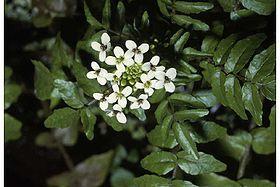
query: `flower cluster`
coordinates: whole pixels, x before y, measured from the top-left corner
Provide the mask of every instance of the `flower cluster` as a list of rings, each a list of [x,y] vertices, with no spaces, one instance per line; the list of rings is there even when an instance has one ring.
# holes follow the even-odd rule
[[[106,111],[109,116],[115,116],[120,123],[126,123],[127,121],[126,115],[124,114],[124,110],[127,106],[131,109],[137,109],[141,108],[144,110],[150,109],[150,105],[148,98],[153,95],[155,89],[160,89],[165,88],[166,91],[171,93],[175,91],[175,86],[173,82],[177,74],[176,69],[172,68],[165,71],[165,66],[159,66],[160,58],[159,56],[153,56],[149,62],[143,62],[145,53],[149,52],[149,46],[146,42],[138,46],[133,40],[128,40],[125,42],[126,52],[119,46],[114,47],[113,51],[111,53],[111,46],[110,37],[107,33],[103,33],[101,37],[101,43],[96,42],[92,42],[91,46],[95,51],[99,52],[99,61],[108,65],[106,69],[101,68],[98,63],[93,61],[91,64],[92,70],[87,73],[87,78],[92,79],[96,79],[100,85],[108,87],[103,93],[94,93],[93,95],[94,99],[99,101],[99,106],[101,110]],[[108,72],[110,68],[112,71]]]

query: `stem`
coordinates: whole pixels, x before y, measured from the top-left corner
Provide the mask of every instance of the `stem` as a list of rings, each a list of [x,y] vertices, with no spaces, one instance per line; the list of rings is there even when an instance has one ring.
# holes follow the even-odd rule
[[[244,155],[243,156],[241,159],[240,164],[239,162],[239,166],[237,174],[237,179],[239,179],[243,177],[246,169],[246,166],[250,159],[250,145],[248,146],[246,146]]]
[[[64,159],[66,165],[70,171],[74,170],[74,165],[72,160],[62,144],[59,142],[57,142],[57,147],[59,151],[62,155]]]

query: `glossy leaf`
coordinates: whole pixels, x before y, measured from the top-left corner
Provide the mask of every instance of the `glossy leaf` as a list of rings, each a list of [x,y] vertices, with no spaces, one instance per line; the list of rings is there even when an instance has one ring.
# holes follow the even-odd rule
[[[196,92],[192,95],[194,96],[207,107],[212,107],[216,105],[217,103],[218,105],[218,101],[216,97],[211,90],[203,90]]]
[[[227,100],[225,86],[226,76],[224,72],[222,72],[220,68],[216,68],[212,70],[214,71],[211,77],[211,85],[213,94],[216,96],[217,100],[223,104],[225,106],[229,105]]]
[[[102,23],[105,27],[106,28],[108,29],[110,27],[111,11],[111,0],[105,0],[105,1],[102,14]]]
[[[188,110],[184,110],[176,112],[174,114],[176,120],[184,121],[185,120],[196,120],[205,116],[208,115],[209,111],[206,109],[192,109]]]
[[[174,93],[176,94],[172,94],[169,98],[169,100],[175,104],[182,105],[186,105],[199,108],[204,108],[205,106],[199,99],[189,94],[185,93]]]
[[[130,109],[130,112],[134,115],[141,121],[145,121],[146,119],[145,110],[141,109],[143,108],[140,108],[136,109],[132,109],[134,110]]]
[[[176,42],[174,46],[175,53],[176,52],[182,52],[182,51],[190,36],[190,33],[189,32],[185,32]]]
[[[191,17],[183,15],[173,15],[172,18],[173,21],[180,26],[184,27],[185,29],[189,29],[189,27],[191,27],[195,30],[207,31],[209,30],[209,26],[205,23],[199,20],[191,18]]]
[[[94,127],[96,123],[97,118],[96,117],[94,113],[89,109],[91,108],[83,108],[80,113],[81,119],[81,121],[83,125],[83,129],[86,136],[89,140],[92,140],[94,137]]]
[[[273,12],[275,11],[275,3],[277,3],[273,0],[268,0],[264,1],[260,0],[240,0],[240,1],[244,7],[257,13],[261,15],[269,15]]]
[[[141,187],[141,186],[145,187],[143,186],[155,186],[153,187],[159,186],[170,187],[170,185],[171,185],[169,180],[165,178],[154,175],[143,175],[143,176],[135,178],[133,181],[134,183],[134,185]]]
[[[276,99],[276,78],[275,74],[264,78],[261,83],[261,93],[268,99],[272,101],[275,101]]]
[[[224,187],[228,186],[233,187],[242,187],[239,183],[229,179],[229,178],[212,173],[210,174],[205,174],[197,176],[195,181],[196,181],[195,185],[196,184],[200,186],[217,187]]]
[[[168,113],[168,102],[169,101],[165,100],[161,102],[158,106],[155,112],[155,117],[158,123],[161,124],[164,118]]]
[[[251,179],[245,178],[244,179],[238,180],[238,184],[239,183],[244,187],[264,187],[262,186],[270,187],[274,187],[276,186],[275,183],[272,182],[268,180],[255,179]]]
[[[225,12],[231,12],[234,8],[235,4],[235,0],[217,0]]]
[[[103,26],[91,13],[89,8],[86,3],[86,1],[84,1],[84,10],[86,19],[88,23],[92,26],[94,26],[94,28],[99,29],[103,28]]]
[[[201,47],[201,51],[207,53],[213,54],[216,48],[219,43],[219,39],[217,37],[213,36],[206,36],[203,41]]]
[[[182,53],[183,53],[183,55],[184,59],[188,59],[186,60],[190,59],[202,57],[211,57],[212,55],[212,54],[200,51],[197,50],[190,47],[188,47],[184,49]]]
[[[173,8],[177,11],[186,14],[197,14],[211,9],[215,6],[211,3],[205,2],[191,2],[179,1],[175,1],[174,5],[173,3]]]
[[[20,95],[22,91],[21,86],[13,83],[7,83],[9,84],[5,84],[4,89],[4,109],[8,109],[11,105],[12,104],[16,102],[17,102],[18,98]]]
[[[21,137],[21,133],[22,123],[18,120],[12,116],[6,113],[4,115],[4,136],[5,142],[12,141],[19,139]]]

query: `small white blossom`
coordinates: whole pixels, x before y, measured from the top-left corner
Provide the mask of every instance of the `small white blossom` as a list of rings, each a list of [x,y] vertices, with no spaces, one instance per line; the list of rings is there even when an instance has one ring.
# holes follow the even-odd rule
[[[149,45],[146,43],[141,44],[138,48],[135,42],[131,40],[127,40],[125,44],[128,50],[127,52],[126,50],[126,56],[132,58],[134,55],[134,59],[136,63],[142,63],[143,61],[143,57],[144,59],[143,54],[146,53],[149,49]]]
[[[94,93],[93,95],[94,99],[98,100],[99,102],[99,107],[102,108],[100,109],[104,111],[109,108],[108,107],[109,103],[108,104],[107,98],[104,94],[100,93]]]
[[[117,46],[116,46],[113,51],[115,56],[108,56],[105,61],[106,64],[111,65],[115,65],[118,70],[122,72],[126,71],[125,70],[125,66],[129,66],[128,67],[134,64],[134,63],[133,59],[126,54],[125,54],[123,49],[121,47]]]
[[[109,116],[111,117],[116,116],[117,119],[119,123],[125,124],[127,121],[127,119],[124,113],[123,114],[123,109],[120,105],[116,104],[113,106],[113,111],[109,112],[108,115]]]
[[[148,100],[146,99],[148,99],[148,95],[144,94],[141,94],[138,98],[130,96],[129,98],[128,96],[128,100],[133,103],[130,106],[131,109],[136,109],[141,108],[145,110],[149,109],[150,108],[150,104]]]
[[[176,77],[177,74],[176,69],[172,68],[171,68],[167,70],[166,73],[158,71],[157,73],[156,71],[155,78],[159,80],[154,84],[154,88],[156,89],[160,89],[164,87],[167,92],[173,93],[175,90],[175,86],[173,82]]]
[[[110,36],[106,33],[103,33],[101,37],[101,43],[95,42],[95,41],[91,43],[91,46],[94,50],[99,52],[99,60],[102,62],[104,62],[106,57],[106,52],[110,50],[111,46],[110,40]]]
[[[162,73],[165,69],[165,67],[163,66],[156,66],[158,65],[160,61],[160,57],[159,56],[155,56],[149,61],[151,62],[147,62],[142,65],[142,70],[148,72],[150,72],[151,71],[155,77],[155,73],[158,71],[162,71]]]
[[[116,84],[115,83],[112,87],[114,92],[109,95],[108,98],[108,102],[112,104],[113,103],[114,103],[118,102],[118,106],[119,105],[123,108],[125,108],[127,104],[127,97],[131,95],[132,91],[132,88],[130,86],[126,86],[123,90],[120,90],[118,85]]]
[[[152,72],[148,72],[148,74],[143,74],[140,76],[140,80],[143,82],[137,82],[135,85],[136,88],[139,89],[144,89],[144,92],[148,94],[150,97],[154,92],[154,88],[153,90],[154,85],[156,82],[156,80],[151,80],[155,77],[154,76]]]
[[[106,76],[108,74],[107,70],[106,70],[102,68],[100,68],[100,67],[97,63],[93,61],[91,64],[91,66],[94,71],[89,71],[86,76],[87,76],[88,79],[95,79],[95,77],[100,85],[105,85],[107,83]]]
[[[123,72],[122,72],[118,70],[117,70],[113,73],[108,73],[106,77],[107,80],[111,82],[112,86],[114,84],[119,84],[119,82]]]

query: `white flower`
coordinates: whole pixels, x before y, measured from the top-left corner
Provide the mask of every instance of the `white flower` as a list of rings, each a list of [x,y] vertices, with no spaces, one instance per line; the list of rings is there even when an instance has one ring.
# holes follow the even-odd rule
[[[165,69],[165,67],[163,66],[158,66],[157,68],[157,66],[160,61],[160,57],[159,56],[155,56],[149,61],[151,62],[147,62],[142,65],[142,70],[147,72],[151,71],[155,77],[155,73],[158,71],[162,71],[162,73]]]
[[[129,66],[128,67],[134,64],[134,63],[133,59],[126,54],[125,54],[123,49],[121,47],[117,46],[116,46],[113,51],[115,56],[108,56],[105,61],[106,64],[111,65],[115,65],[118,70],[122,72],[126,71],[125,70],[125,66]]]
[[[99,107],[102,109],[100,110],[106,111],[104,110],[108,109],[108,103],[107,98],[104,94],[100,93],[94,93],[93,95],[94,99],[98,100],[99,102]]]
[[[91,46],[94,50],[99,52],[99,60],[102,62],[104,62],[106,57],[106,52],[111,49],[110,37],[107,33],[103,33],[101,37],[101,44],[97,42],[95,42],[95,41],[91,43]]]
[[[164,87],[167,92],[173,93],[175,90],[175,86],[173,82],[177,74],[176,69],[172,68],[169,69],[165,72],[167,73],[159,71],[157,73],[156,71],[155,78],[159,80],[154,84],[154,88],[156,89],[160,89]]]
[[[114,92],[109,95],[107,100],[108,100],[109,103],[114,103],[118,101],[118,105],[119,105],[123,108],[125,108],[127,104],[127,98],[132,92],[132,88],[129,86],[125,87],[122,91],[120,91],[119,86],[116,84],[115,83],[112,87]]]
[[[130,106],[131,109],[136,109],[141,108],[145,110],[146,110],[150,108],[150,104],[148,100],[146,99],[148,99],[148,95],[144,94],[141,94],[138,98],[132,97],[133,96],[128,97],[128,100],[133,103]]]
[[[131,40],[127,40],[125,44],[128,50],[127,52],[126,50],[126,55],[127,57],[131,57],[135,56],[134,59],[136,63],[140,63],[143,62],[143,54],[147,52],[149,49],[149,45],[146,43],[141,44],[138,48],[135,42]]]
[[[121,106],[117,104],[116,103],[113,107],[113,112],[112,110],[109,114],[108,112],[108,116],[112,117],[115,116],[116,116],[117,119],[119,123],[125,124],[127,121],[127,119],[124,113],[123,114],[123,110]]]
[[[136,88],[139,89],[144,89],[144,92],[148,94],[150,97],[154,92],[154,88],[153,90],[154,85],[156,82],[156,80],[152,80],[154,77],[153,73],[151,72],[152,71],[148,72],[148,74],[143,74],[140,76],[140,80],[143,82],[137,82],[135,85]]]
[[[97,78],[98,83],[101,85],[105,85],[107,81],[106,78],[107,74],[108,74],[107,70],[106,70],[102,68],[100,68],[100,67],[97,63],[93,61],[91,64],[91,66],[94,71],[89,71],[86,76],[87,76],[88,79],[93,79]]]
[[[109,82],[110,80],[113,86],[113,84],[118,84],[122,75],[123,72],[122,72],[118,70],[117,70],[113,73],[108,73],[106,77],[106,78]]]

